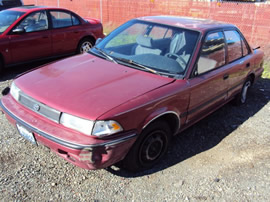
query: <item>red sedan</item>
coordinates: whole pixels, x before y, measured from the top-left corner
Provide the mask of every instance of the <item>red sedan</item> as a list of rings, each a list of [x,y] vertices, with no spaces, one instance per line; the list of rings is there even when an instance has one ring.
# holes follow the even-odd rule
[[[5,67],[15,65],[26,62],[48,58],[56,57],[85,52],[89,50],[94,44],[97,38],[103,38],[103,27],[99,20],[93,19],[84,19],[72,12],[66,9],[30,6],[24,7],[19,7],[6,10],[0,12],[0,72]]]
[[[20,134],[34,144],[43,144],[71,163],[86,169],[97,169],[107,167],[122,160],[124,168],[134,171],[150,168],[160,160],[166,152],[172,137],[234,99],[236,104],[242,104],[246,102],[249,88],[263,72],[263,52],[258,49],[252,49],[236,26],[208,20],[185,18],[156,16],[158,17],[145,17],[129,21],[112,32],[87,53],[63,60],[37,69],[14,80],[10,88],[4,90],[0,105],[8,120],[17,127]]]

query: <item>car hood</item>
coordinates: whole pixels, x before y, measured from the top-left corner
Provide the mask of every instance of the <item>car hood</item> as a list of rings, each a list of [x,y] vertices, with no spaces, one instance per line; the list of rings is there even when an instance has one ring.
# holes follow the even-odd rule
[[[22,76],[15,80],[16,85],[26,94],[40,102],[60,111],[84,118],[94,120],[108,111],[134,98],[160,87],[169,84],[175,80],[150,73],[134,69],[118,64],[113,63],[86,53],[82,55],[76,56],[53,63],[44,66]]]

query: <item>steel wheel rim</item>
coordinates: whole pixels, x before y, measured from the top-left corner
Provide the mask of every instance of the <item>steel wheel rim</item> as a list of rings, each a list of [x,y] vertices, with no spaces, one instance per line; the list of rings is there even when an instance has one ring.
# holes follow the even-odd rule
[[[166,149],[168,141],[166,134],[162,131],[155,131],[153,132],[145,138],[141,145],[139,152],[139,159],[140,163],[144,166],[150,165],[159,159],[164,153],[164,152]]]
[[[89,41],[85,41],[81,46],[80,51],[80,53],[84,53],[89,51],[92,47],[92,45]]]
[[[241,102],[244,103],[246,102],[247,97],[247,93],[249,88],[251,84],[251,82],[249,81],[247,82],[246,82],[243,88],[241,98]]]

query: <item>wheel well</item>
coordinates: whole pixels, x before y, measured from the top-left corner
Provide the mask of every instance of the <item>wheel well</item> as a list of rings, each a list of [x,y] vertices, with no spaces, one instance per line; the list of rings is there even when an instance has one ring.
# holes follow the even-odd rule
[[[252,85],[253,84],[255,79],[255,75],[253,73],[248,76],[251,80]]]
[[[94,44],[96,40],[93,36],[89,35],[90,36],[86,36],[81,39],[80,42],[84,40],[85,39],[91,39],[93,42]]]
[[[2,54],[0,52],[0,70],[2,66],[3,69],[5,65],[5,63],[4,58]]]
[[[4,64],[4,59],[2,53],[0,53],[0,63]]]
[[[163,121],[168,124],[169,127],[172,133],[172,135],[175,135],[178,130],[180,127],[180,119],[176,114],[172,113],[167,113],[165,114],[160,116],[160,117],[152,119],[153,120],[146,124],[145,127],[152,123],[156,122],[157,121]]]

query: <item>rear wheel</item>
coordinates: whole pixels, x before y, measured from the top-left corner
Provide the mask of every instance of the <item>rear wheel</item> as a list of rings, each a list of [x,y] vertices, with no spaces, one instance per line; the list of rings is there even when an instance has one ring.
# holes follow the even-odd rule
[[[148,126],[141,134],[123,161],[123,167],[131,171],[139,171],[148,169],[155,165],[164,155],[167,151],[171,138],[171,132],[169,127],[166,123],[161,121],[157,121]]]
[[[235,99],[235,103],[236,105],[240,105],[246,103],[247,98],[248,94],[248,92],[252,84],[251,78],[249,77],[248,77],[243,86],[241,92],[237,95]]]
[[[82,39],[78,45],[77,49],[77,53],[80,54],[87,52],[94,46],[94,41],[90,38],[84,38],[86,39]]]

